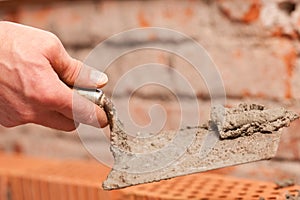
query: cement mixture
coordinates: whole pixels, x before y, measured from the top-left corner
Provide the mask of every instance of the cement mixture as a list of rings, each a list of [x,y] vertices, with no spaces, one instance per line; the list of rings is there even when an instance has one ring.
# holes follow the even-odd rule
[[[211,116],[212,120],[217,126],[221,139],[240,137],[241,136],[247,136],[251,135],[256,132],[267,133],[271,133],[280,129],[280,128],[289,126],[290,122],[298,118],[298,116],[296,113],[288,111],[283,108],[278,108],[266,109],[264,106],[255,104],[241,104],[236,108],[225,108],[222,106],[217,106],[213,107]]]
[[[133,138],[124,132],[122,123],[117,119],[116,112],[111,102],[107,98],[107,102],[104,108],[109,118],[111,131],[111,150],[113,154],[115,162],[112,170],[103,184],[103,189],[108,190],[117,189],[139,184],[162,180],[184,175],[250,162],[271,158],[275,156],[278,146],[281,134],[280,130],[283,127],[289,126],[290,122],[300,117],[296,113],[288,111],[283,108],[267,109],[263,106],[255,104],[242,104],[235,108],[225,108],[221,106],[217,106],[212,109],[211,116],[211,120],[205,125],[198,127],[190,127],[182,129],[178,131],[165,131],[158,134],[150,134],[146,137],[137,137]]]

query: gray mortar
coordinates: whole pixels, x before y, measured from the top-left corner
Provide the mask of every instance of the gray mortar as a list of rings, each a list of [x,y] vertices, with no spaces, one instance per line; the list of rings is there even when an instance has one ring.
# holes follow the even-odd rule
[[[295,185],[295,181],[292,179],[285,179],[287,180],[282,180],[274,182],[276,183],[276,188],[274,189],[280,189],[288,187],[293,186]]]
[[[251,105],[242,104],[237,108],[231,108],[229,109],[219,106],[212,109],[211,120],[206,126],[196,127],[189,127],[176,131],[165,131],[147,138],[129,138],[123,130],[123,125],[117,118],[112,104],[111,103],[108,111],[112,114],[110,119],[111,131],[111,148],[115,161],[113,168],[103,185],[103,189],[108,190],[117,189],[139,184],[152,182],[184,175],[201,172],[214,169],[271,158],[275,156],[278,146],[281,134],[280,128],[287,126],[292,121],[299,117],[294,113],[281,108],[277,109],[266,109],[262,106],[253,104]],[[203,144],[209,142],[206,138],[215,138],[209,148],[203,148]],[[220,113],[225,113],[225,117],[221,117]]]
[[[108,120],[110,128],[111,133],[110,137],[112,146],[117,146],[122,149],[126,151],[130,151],[131,149],[129,145],[127,143],[128,139],[128,135],[123,129],[123,124],[117,117],[117,113],[115,108],[111,100],[104,95],[103,96],[103,101],[101,101],[100,105],[102,106],[106,113]]]
[[[271,133],[280,129],[280,128],[289,126],[290,122],[293,121],[299,117],[295,112],[288,111],[283,108],[278,108],[266,109],[264,106],[255,104],[241,104],[236,108],[225,108],[221,106],[216,106],[212,108],[211,120],[216,124],[221,138],[224,139],[228,138],[232,138],[251,135],[256,132]]]

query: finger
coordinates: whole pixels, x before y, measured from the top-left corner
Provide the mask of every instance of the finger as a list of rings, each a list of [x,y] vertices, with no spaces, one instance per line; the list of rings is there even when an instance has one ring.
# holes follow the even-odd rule
[[[74,121],[75,120],[70,119],[59,113],[54,111],[40,115],[36,120],[34,123],[51,128],[64,131],[72,131],[76,129],[78,127],[79,123]]]
[[[61,68],[59,69],[63,71],[57,72],[57,73],[66,84],[73,85],[77,87],[86,88],[100,88],[107,84],[108,80],[108,78],[106,74],[86,65],[85,65],[81,62],[68,56],[66,57],[69,57],[63,64]]]
[[[56,47],[49,52],[50,55],[47,56],[53,68],[56,72],[62,81],[69,85],[85,88],[99,88],[104,86],[108,82],[108,78],[106,74],[99,71],[89,66],[85,65],[80,61],[73,58],[69,56],[65,49],[59,40],[58,41]]]
[[[61,97],[58,101],[56,107],[58,112],[71,119],[78,122],[94,126],[95,127],[99,127],[103,128],[103,127],[107,126],[108,122],[106,114],[104,110],[102,109],[97,105],[91,102],[77,93],[72,91],[71,89],[65,86],[62,86],[66,88],[59,90],[58,95]]]

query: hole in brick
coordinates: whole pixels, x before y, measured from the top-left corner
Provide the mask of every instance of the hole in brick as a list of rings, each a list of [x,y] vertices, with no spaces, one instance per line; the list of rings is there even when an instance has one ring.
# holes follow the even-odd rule
[[[167,190],[160,192],[162,194],[169,194],[169,191],[165,191]]]
[[[195,182],[197,180],[194,179],[192,179],[188,181],[190,184]]]
[[[276,200],[278,198],[274,197],[269,197],[268,200]]]
[[[195,188],[201,190],[203,187],[202,186],[198,186]]]
[[[201,183],[202,184],[198,184],[197,183],[196,188],[202,188],[206,186],[205,184]]]
[[[202,198],[199,200],[209,200],[209,198]]]
[[[220,199],[224,199],[228,196],[224,195],[219,196]]]
[[[277,192],[273,192],[270,194],[275,195],[279,195],[279,193]]]
[[[260,193],[264,192],[262,191],[264,190],[258,190],[255,192]]]
[[[231,189],[235,187],[231,185],[226,187],[228,188],[226,189]]]
[[[241,197],[237,197],[239,198],[235,198],[235,200],[243,200],[243,198]]]
[[[157,187],[153,187],[149,189],[149,191],[153,192],[157,190]]]
[[[165,189],[169,190],[173,190],[176,189],[177,191],[177,187],[175,186],[176,187],[170,186],[166,187]]]
[[[265,185],[260,185],[259,187],[263,189],[268,187]]]
[[[279,3],[278,4],[278,8],[284,12],[289,15],[291,15],[292,12],[295,11],[296,7],[296,3],[289,1],[284,1]]]
[[[226,190],[222,192],[225,193],[227,194],[230,193],[230,190]]]
[[[251,196],[254,198],[256,198],[261,197],[257,194]]]
[[[175,197],[181,196],[181,194],[180,193],[176,193],[172,195]]]
[[[185,187],[181,187],[176,190],[182,192],[185,191]]]
[[[298,192],[298,190],[294,189],[288,191],[292,193]]]
[[[239,195],[243,196],[247,193],[243,192],[238,193]]]

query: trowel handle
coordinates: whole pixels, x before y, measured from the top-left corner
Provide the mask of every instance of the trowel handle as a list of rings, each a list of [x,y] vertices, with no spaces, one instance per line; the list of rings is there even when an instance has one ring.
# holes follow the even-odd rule
[[[104,101],[105,95],[102,90],[98,89],[95,90],[89,89],[73,88],[74,92],[75,91],[80,95],[86,98],[92,102],[96,104],[101,107],[105,106],[104,105]]]
[[[114,120],[113,120],[115,113],[114,105],[110,99],[106,97],[102,90],[98,89],[95,90],[89,89],[74,88],[72,89],[80,95],[86,98],[100,107],[105,111],[110,127],[111,131],[113,128],[114,124]]]

